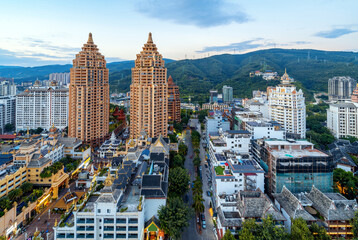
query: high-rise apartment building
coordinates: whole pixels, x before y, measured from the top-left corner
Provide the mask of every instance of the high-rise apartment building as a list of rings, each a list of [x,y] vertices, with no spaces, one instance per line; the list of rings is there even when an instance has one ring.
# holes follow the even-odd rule
[[[68,125],[68,103],[69,91],[65,88],[58,88],[54,86],[50,87],[33,87],[24,91],[16,96],[16,129],[17,131],[29,129],[35,129],[39,127],[48,130],[54,125],[56,128],[63,129]]]
[[[16,85],[14,83],[13,78],[10,82],[10,80],[1,81],[0,84],[0,96],[15,96],[16,94]]]
[[[169,76],[168,81],[168,120],[169,122],[174,121],[179,122],[181,121],[181,117],[180,98],[179,88],[174,82],[171,76]]]
[[[148,41],[144,46],[142,51],[137,56],[135,62],[135,66],[132,70],[132,83],[130,87],[130,136],[135,139],[139,136],[141,131],[145,130],[149,137],[167,136],[168,112],[168,95],[167,70],[164,66],[164,61],[161,54],[157,51],[157,47],[153,42],[151,33],[149,33]]]
[[[53,73],[49,74],[49,81],[55,81],[60,85],[68,85],[66,84],[70,83],[70,74],[69,72],[65,72],[63,73]]]
[[[327,126],[331,131],[336,138],[345,138],[351,136],[358,137],[358,84],[357,87],[353,92],[351,96],[351,101],[347,101],[330,104],[329,109],[327,109]]]
[[[231,103],[233,99],[233,88],[229,86],[224,85],[222,90],[223,92],[223,102],[227,103]]]
[[[275,87],[268,87],[267,92],[268,92],[269,118],[274,121],[276,121],[285,129],[288,134],[288,136],[292,135],[296,138],[305,138],[306,134],[306,113],[305,98],[303,97],[303,93],[301,89],[297,91],[296,87],[292,84],[294,80],[292,78],[291,79],[285,70],[285,74],[281,78],[281,84]]]
[[[68,131],[69,137],[75,137],[85,142],[85,143],[98,146],[102,143],[109,130],[109,71],[106,67],[106,60],[92,40],[92,34],[90,33],[87,43],[83,45],[82,50],[78,53],[73,61],[73,67],[70,71],[69,100],[69,112]]]
[[[358,82],[354,79],[350,77],[342,76],[337,76],[328,80],[328,91],[329,99],[330,101],[345,100],[349,100],[352,93],[357,83]]]
[[[4,131],[4,128],[6,124],[12,124],[14,127],[15,125],[15,118],[16,104],[16,100],[14,96],[0,96],[0,123],[1,133],[5,132]]]

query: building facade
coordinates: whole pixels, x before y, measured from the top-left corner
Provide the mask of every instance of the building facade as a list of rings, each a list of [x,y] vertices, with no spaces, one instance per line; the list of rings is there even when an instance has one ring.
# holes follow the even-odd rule
[[[271,120],[276,121],[286,130],[286,132],[296,136],[296,138],[305,138],[306,134],[306,112],[305,99],[302,90],[297,90],[293,84],[293,79],[289,77],[286,72],[281,78],[281,83],[276,87],[268,87],[269,112],[269,116]]]
[[[16,96],[16,129],[17,131],[29,129],[35,129],[39,127],[48,130],[54,125],[56,128],[63,129],[68,125],[68,101],[69,93],[68,89],[52,87],[34,87],[24,91]]]
[[[92,34],[90,33],[87,43],[83,45],[82,50],[78,53],[73,61],[73,66],[70,71],[71,75],[69,90],[69,109],[68,132],[69,137],[75,137],[85,142],[85,143],[98,146],[102,143],[109,130],[109,79],[108,75],[109,71],[106,67],[106,60],[92,40]]]
[[[313,185],[324,192],[331,192],[333,183],[333,170],[334,168],[333,157],[314,148],[313,144],[305,140],[289,140],[267,139],[265,140],[252,142],[252,152],[256,161],[260,163],[267,172],[266,185],[268,194],[282,192],[283,185],[293,193],[298,193],[308,191],[312,188]]]
[[[179,88],[174,82],[171,76],[169,76],[168,81],[168,121],[170,122],[174,121],[179,122],[181,121],[181,111],[180,104],[181,106],[180,97]]]
[[[233,99],[233,88],[229,86],[224,85],[222,90],[223,102],[227,103],[231,103]]]
[[[62,73],[53,73],[49,74],[49,81],[55,81],[60,85],[66,85],[70,83],[70,74],[69,72],[66,72]]]
[[[12,124],[14,127],[16,123],[15,119],[16,115],[16,109],[17,111],[16,104],[16,98],[13,96],[0,96],[0,125],[2,134],[4,132],[4,128],[6,124]]]
[[[336,138],[344,138],[349,136],[358,137],[358,86],[353,92],[351,97],[351,101],[340,102],[331,104],[327,110],[327,126],[331,131]]]
[[[348,76],[335,76],[337,77],[330,78],[328,81],[328,90],[329,100],[332,101],[345,100],[349,100],[354,89],[357,83],[358,82],[354,79]]]
[[[15,84],[14,83],[12,78],[12,81],[1,81],[0,84],[0,96],[15,96],[16,94],[17,89]]]
[[[167,70],[164,66],[164,61],[156,46],[153,42],[151,33],[149,33],[148,41],[144,46],[142,51],[137,56],[135,62],[135,66],[132,70],[132,83],[130,87],[130,135],[132,139],[137,139],[141,131],[145,130],[149,137],[167,136],[168,114],[168,93]]]
[[[216,90],[210,90],[210,103],[218,102],[218,91]]]

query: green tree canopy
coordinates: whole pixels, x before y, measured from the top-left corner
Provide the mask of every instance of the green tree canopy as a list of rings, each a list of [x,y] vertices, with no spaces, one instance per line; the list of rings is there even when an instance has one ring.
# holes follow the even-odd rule
[[[236,240],[234,236],[232,234],[230,230],[226,230],[226,231],[222,239],[220,240]]]
[[[184,169],[180,167],[176,167],[176,168],[171,169],[169,173],[169,188],[168,186],[169,191],[169,195],[173,197],[179,197],[185,194],[188,190],[188,188],[190,180],[187,170]]]
[[[301,218],[297,218],[292,221],[291,232],[291,240],[314,240],[313,236],[308,227],[306,221],[305,221]]]
[[[322,226],[318,226],[318,224],[317,223],[313,223],[309,228],[315,240],[331,240],[331,237],[327,234],[326,229]]]
[[[188,226],[188,222],[191,216],[191,212],[189,207],[185,204],[181,198],[173,197],[175,198],[169,198],[166,206],[160,206],[158,213],[160,223],[162,228],[165,232],[167,234],[175,239],[180,239],[182,231]]]

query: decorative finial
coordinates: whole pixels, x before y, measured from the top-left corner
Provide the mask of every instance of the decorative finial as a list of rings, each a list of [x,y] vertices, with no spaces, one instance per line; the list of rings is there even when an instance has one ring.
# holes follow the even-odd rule
[[[92,34],[90,31],[89,35],[87,44],[88,43],[89,44],[93,44],[94,42],[93,41]]]
[[[285,74],[287,74],[286,67],[285,69]]]
[[[152,33],[150,31],[149,34],[147,43],[153,43],[152,37]]]
[[[57,223],[58,225],[57,221],[57,217],[55,220],[54,227],[57,227]]]

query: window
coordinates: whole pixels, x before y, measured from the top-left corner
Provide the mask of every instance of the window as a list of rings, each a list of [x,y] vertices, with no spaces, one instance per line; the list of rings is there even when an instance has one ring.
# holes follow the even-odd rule
[[[98,209],[98,213],[101,213],[101,209]]]
[[[109,209],[107,209],[107,213],[110,213],[112,211]]]

